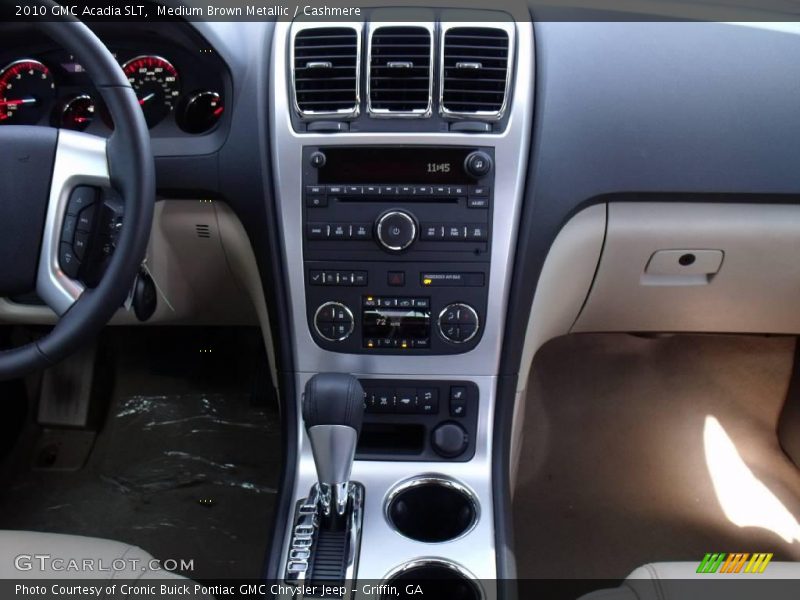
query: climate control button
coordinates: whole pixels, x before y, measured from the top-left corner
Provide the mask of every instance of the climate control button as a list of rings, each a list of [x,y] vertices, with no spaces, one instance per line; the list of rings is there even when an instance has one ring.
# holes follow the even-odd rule
[[[353,332],[355,323],[352,311],[344,304],[337,302],[327,302],[318,307],[315,313],[313,323],[317,334],[322,338],[328,341],[337,342],[347,339]]]
[[[384,249],[394,252],[398,252],[406,249],[415,241],[417,234],[417,223],[414,217],[406,212],[398,210],[391,210],[379,217],[376,223],[376,235],[379,242]]]
[[[478,314],[471,306],[463,303],[454,303],[447,306],[440,312],[437,323],[440,335],[445,339],[450,342],[458,344],[467,342],[476,336],[480,325]]]

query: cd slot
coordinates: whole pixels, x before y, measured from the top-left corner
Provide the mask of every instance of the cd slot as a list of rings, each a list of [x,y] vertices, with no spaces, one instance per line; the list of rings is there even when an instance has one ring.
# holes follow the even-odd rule
[[[353,196],[342,195],[340,196],[331,196],[330,198],[335,201],[341,203],[414,203],[437,204],[458,204],[460,200],[465,199],[460,197],[414,196]]]

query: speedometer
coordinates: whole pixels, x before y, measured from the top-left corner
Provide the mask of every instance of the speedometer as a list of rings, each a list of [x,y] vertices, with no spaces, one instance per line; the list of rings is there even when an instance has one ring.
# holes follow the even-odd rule
[[[145,55],[131,59],[123,65],[123,70],[136,93],[144,114],[148,127],[152,128],[164,119],[176,106],[180,92],[179,77],[176,69],[171,63],[162,57],[151,55]]]
[[[5,67],[0,73],[0,123],[29,124],[35,124],[42,118],[45,108],[53,99],[55,95],[55,87],[53,79],[47,67],[37,60],[29,59],[23,59],[14,62]]]

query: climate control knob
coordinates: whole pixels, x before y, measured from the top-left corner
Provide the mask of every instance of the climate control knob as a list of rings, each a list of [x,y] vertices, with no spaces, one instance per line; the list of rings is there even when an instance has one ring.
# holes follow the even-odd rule
[[[331,301],[323,304],[316,310],[313,322],[317,334],[326,341],[337,342],[347,339],[353,332],[355,323],[352,311],[345,305],[341,303]]]
[[[467,304],[461,303],[454,303],[445,307],[440,313],[438,318],[437,325],[440,335],[446,340],[452,343],[461,344],[469,341],[477,335],[480,324],[478,315],[474,308]]]
[[[384,249],[393,252],[399,252],[404,250],[410,246],[416,239],[418,229],[416,219],[410,214],[404,211],[398,210],[390,210],[380,216],[376,222],[376,236],[378,241]]]

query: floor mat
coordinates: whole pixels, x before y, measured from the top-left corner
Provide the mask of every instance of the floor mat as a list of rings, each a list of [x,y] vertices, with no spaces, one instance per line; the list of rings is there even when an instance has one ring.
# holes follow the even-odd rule
[[[17,469],[10,482],[0,492],[0,527],[76,534],[114,539],[140,546],[158,558],[193,561],[192,568],[182,572],[195,579],[260,577],[263,568],[280,469],[280,422],[276,406],[253,396],[241,340],[252,334],[241,332],[238,340],[203,337],[202,341],[182,332],[178,340],[146,334],[122,335],[111,344],[116,356],[116,382],[107,417],[85,468],[70,473],[35,469],[35,457]]]
[[[526,578],[622,578],[636,567],[650,561],[700,561],[706,552],[774,552],[777,559],[800,561],[800,473],[780,450],[775,431],[793,365],[794,338],[734,336],[685,336],[646,338],[623,335],[579,335],[550,341],[537,355],[529,386],[522,457],[514,503],[515,538],[519,576]]]

